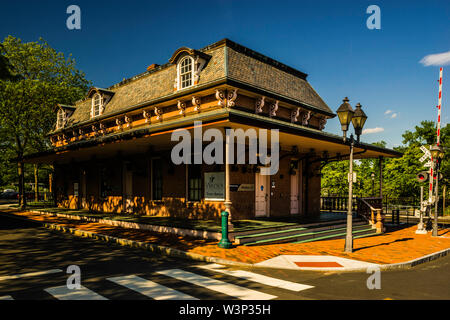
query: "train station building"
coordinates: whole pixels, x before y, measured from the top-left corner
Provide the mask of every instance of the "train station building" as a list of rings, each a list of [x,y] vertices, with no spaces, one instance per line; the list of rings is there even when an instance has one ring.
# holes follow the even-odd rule
[[[50,150],[25,157],[25,162],[54,164],[54,196],[57,206],[76,209],[83,208],[95,211],[203,219],[216,219],[228,204],[232,219],[252,219],[256,217],[277,217],[295,215],[319,215],[320,209],[321,168],[324,162],[339,159],[348,159],[349,146],[341,137],[325,131],[327,122],[336,115],[309,83],[306,74],[225,38],[202,49],[178,48],[164,65],[152,64],[142,73],[108,88],[92,87],[84,98],[72,106],[58,105],[55,111],[56,127],[49,135],[52,145]],[[194,140],[197,130],[201,129],[203,141],[200,145],[200,154],[210,145],[205,132],[221,133],[230,142],[223,145],[225,160],[214,163],[173,163],[173,149],[178,143],[172,136],[184,128]],[[268,155],[275,156],[271,132],[277,129],[278,170],[272,174],[263,174],[268,163],[247,161],[253,156],[251,128],[259,134],[267,130]],[[397,151],[359,142],[355,148],[355,159],[402,156]],[[243,146],[246,162],[226,161],[230,144],[234,146],[234,159],[240,156],[237,151],[239,142]],[[247,133],[246,139],[240,141],[227,135],[227,130]],[[261,135],[257,135],[256,144],[261,145]],[[193,150],[191,160],[199,151]]]

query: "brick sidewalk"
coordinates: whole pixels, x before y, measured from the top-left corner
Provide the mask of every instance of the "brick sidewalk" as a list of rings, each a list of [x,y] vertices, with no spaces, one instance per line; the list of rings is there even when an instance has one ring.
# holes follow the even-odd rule
[[[146,242],[166,246],[193,253],[230,260],[248,263],[257,263],[281,255],[330,255],[374,263],[387,264],[405,262],[439,251],[450,248],[450,229],[440,230],[438,238],[433,238],[430,233],[423,235],[415,234],[416,226],[386,233],[379,236],[364,238],[354,240],[354,252],[349,254],[343,252],[344,244],[344,239],[322,241],[299,244],[278,244],[248,247],[240,246],[230,249],[222,249],[217,247],[217,241],[200,239],[169,234],[159,233],[143,230],[130,229],[97,223],[78,221],[27,212],[18,212],[11,210],[3,210],[6,212],[44,222],[58,224],[63,226],[115,237]]]

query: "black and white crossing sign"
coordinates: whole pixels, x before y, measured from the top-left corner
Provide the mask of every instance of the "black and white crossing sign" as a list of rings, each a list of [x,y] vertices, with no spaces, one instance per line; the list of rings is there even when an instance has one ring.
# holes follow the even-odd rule
[[[424,155],[418,160],[421,162],[423,162],[428,159],[431,159],[431,154],[429,150],[424,146],[421,146],[420,148],[424,153]],[[431,165],[431,161],[429,161],[423,165],[426,167],[430,167]]]

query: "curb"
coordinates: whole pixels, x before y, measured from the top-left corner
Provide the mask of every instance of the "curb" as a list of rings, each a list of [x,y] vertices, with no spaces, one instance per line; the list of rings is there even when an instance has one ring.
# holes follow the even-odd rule
[[[331,268],[307,268],[297,269],[282,267],[277,267],[263,266],[213,257],[201,255],[202,254],[192,253],[164,246],[133,240],[104,235],[88,231],[66,227],[56,224],[38,221],[32,219],[26,218],[9,213],[1,212],[5,215],[12,218],[39,224],[48,229],[64,233],[69,233],[75,236],[97,240],[129,247],[143,249],[154,253],[197,261],[215,263],[232,266],[251,267],[255,268],[274,269],[295,270],[299,271],[338,272],[366,272],[370,269],[366,267],[351,268],[351,267],[339,269]],[[448,248],[437,252],[405,262],[390,264],[378,265],[379,270],[385,270],[408,269],[424,263],[432,261],[441,257],[447,256],[450,252],[450,248]]]
[[[39,224],[48,229],[64,233],[69,233],[75,236],[103,241],[133,248],[140,248],[155,253],[198,261],[217,263],[229,265],[243,266],[248,267],[254,265],[245,263],[223,259],[214,257],[210,257],[195,253],[191,253],[177,249],[164,246],[147,243],[145,242],[127,239],[104,235],[88,231],[61,226],[61,225],[38,221],[8,213],[1,212],[6,216],[20,220]]]

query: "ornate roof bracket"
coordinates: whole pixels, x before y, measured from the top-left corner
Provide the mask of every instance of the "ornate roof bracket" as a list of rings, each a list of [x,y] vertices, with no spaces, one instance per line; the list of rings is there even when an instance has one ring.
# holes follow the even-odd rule
[[[216,96],[215,94],[217,101],[218,99],[218,106],[224,107],[225,105],[225,95],[223,91],[221,90],[216,90]]]
[[[105,124],[101,123],[99,125],[100,132],[103,136],[106,132],[106,128]]]
[[[120,130],[122,129],[122,125],[123,123],[121,119],[120,118],[116,118],[115,122],[117,126],[117,129]]]
[[[151,122],[151,112],[150,112],[146,110],[143,111],[143,116],[145,120],[145,123],[147,123]]]
[[[155,116],[156,114],[156,118],[158,121],[162,121],[162,117],[163,113],[162,109],[161,109],[157,107],[155,107],[154,110]]]
[[[186,111],[186,103],[179,100],[178,99],[177,105],[178,111],[179,109],[179,114],[184,116]]]
[[[307,126],[309,123],[309,121],[311,117],[311,111],[306,111],[308,112],[303,113],[302,118],[302,124],[303,126]]]
[[[319,130],[323,130],[324,129],[327,122],[327,118],[326,117],[322,117],[319,121]]]
[[[262,113],[265,102],[265,97],[263,96],[260,97],[262,98],[257,99],[255,105],[255,114]]]
[[[228,94],[227,103],[227,107],[234,107],[235,105],[235,101],[237,97],[237,93],[238,89],[234,89],[233,91],[229,91]]]
[[[192,99],[192,104],[194,107],[194,111],[199,112],[200,112],[200,110],[201,98],[193,96]]]
[[[269,116],[271,117],[275,117],[278,109],[279,107],[278,105],[279,101],[277,100],[276,99],[275,103],[272,104],[270,108],[270,112]]]
[[[296,123],[298,120],[298,118],[300,114],[300,108],[298,108],[291,111],[291,123]]]
[[[132,122],[131,118],[127,115],[125,115],[124,120],[125,125],[127,128],[131,127],[131,122]]]

